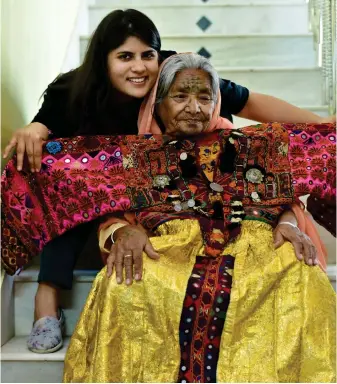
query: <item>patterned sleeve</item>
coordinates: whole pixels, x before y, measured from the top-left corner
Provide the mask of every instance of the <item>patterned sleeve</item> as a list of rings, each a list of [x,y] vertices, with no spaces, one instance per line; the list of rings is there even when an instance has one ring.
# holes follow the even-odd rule
[[[332,124],[321,125],[313,124],[288,124],[284,127],[288,130],[289,138],[289,158],[293,182],[294,191],[297,196],[310,195],[320,199],[334,200],[336,196],[336,126]]]
[[[307,201],[307,209],[312,215],[315,220],[332,234],[336,237],[336,126],[332,124],[321,125],[305,124],[299,124],[293,125],[286,125],[289,136],[289,157],[291,170],[293,181],[294,192],[298,197],[306,195],[310,195]]]

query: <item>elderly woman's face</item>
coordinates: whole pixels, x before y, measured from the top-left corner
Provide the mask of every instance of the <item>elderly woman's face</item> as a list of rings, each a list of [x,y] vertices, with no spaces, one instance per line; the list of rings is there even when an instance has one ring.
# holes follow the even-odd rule
[[[171,87],[167,96],[158,106],[157,112],[163,123],[166,129],[165,134],[176,136],[195,135],[200,133],[208,127],[215,107],[215,104],[212,95],[211,81],[209,75],[205,71],[198,69],[185,69],[177,74],[174,82]]]

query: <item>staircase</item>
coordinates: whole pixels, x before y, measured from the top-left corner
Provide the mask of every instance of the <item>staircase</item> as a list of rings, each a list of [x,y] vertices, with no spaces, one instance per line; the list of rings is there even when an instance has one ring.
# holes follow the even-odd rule
[[[323,104],[321,71],[317,64],[317,55],[315,51],[312,36],[308,31],[308,13],[306,1],[302,0],[187,0],[134,0],[125,1],[97,0],[88,4],[89,20],[88,36],[80,37],[80,55],[83,59],[89,36],[104,16],[114,9],[135,8],[147,14],[157,26],[162,37],[162,48],[181,52],[194,51],[209,57],[221,76],[244,86],[253,91],[270,94],[322,115],[328,115],[328,107]],[[34,265],[14,278],[6,275],[2,283],[1,324],[2,363],[1,382],[61,382],[66,348],[96,273],[91,270],[75,270],[74,289],[70,292],[64,292],[61,300],[66,316],[66,338],[64,347],[56,353],[41,355],[29,352],[26,348],[26,340],[31,328],[33,319],[34,297],[37,287],[38,261]],[[335,239],[322,228],[318,228],[329,250],[329,264],[328,275],[336,290],[336,271],[335,262],[336,248]],[[235,118],[235,125],[239,127],[252,123],[243,119]]]

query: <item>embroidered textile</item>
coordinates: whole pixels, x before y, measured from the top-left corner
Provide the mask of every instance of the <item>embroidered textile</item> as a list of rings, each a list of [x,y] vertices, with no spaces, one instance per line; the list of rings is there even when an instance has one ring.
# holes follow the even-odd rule
[[[240,134],[234,142],[237,154],[233,173],[222,173],[215,158],[219,157],[232,130],[222,130],[190,140],[184,140],[180,149],[168,144],[166,137],[149,135],[138,136],[92,137],[79,137],[48,142],[45,147],[42,159],[42,168],[39,174],[30,173],[27,164],[21,173],[15,169],[15,158],[9,162],[2,176],[2,261],[8,273],[13,273],[27,263],[32,255],[37,254],[47,242],[77,225],[114,212],[137,211],[156,212],[150,225],[158,225],[169,216],[200,218],[200,211],[210,215],[214,214],[218,202],[223,215],[222,224],[227,229],[223,233],[225,244],[230,237],[229,226],[238,221],[231,205],[233,199],[240,200],[245,208],[259,207],[259,211],[292,203],[295,197],[309,191],[320,198],[335,195],[335,171],[334,165],[335,129],[333,125],[316,126],[298,125],[263,124],[237,130]],[[183,152],[196,158],[197,174],[190,178],[183,177],[180,157]],[[168,198],[170,194],[176,194],[182,203],[191,199],[200,203],[199,211],[184,208],[177,214],[172,203]],[[257,184],[246,179],[245,175],[248,167],[264,170],[263,182]],[[153,185],[155,177],[167,175],[174,185],[158,188]],[[212,174],[213,181],[222,188],[222,192],[210,194],[209,181],[204,176]],[[300,159],[304,153],[309,153],[304,163]],[[305,165],[314,161],[314,167]],[[162,218],[158,222],[158,212]]]

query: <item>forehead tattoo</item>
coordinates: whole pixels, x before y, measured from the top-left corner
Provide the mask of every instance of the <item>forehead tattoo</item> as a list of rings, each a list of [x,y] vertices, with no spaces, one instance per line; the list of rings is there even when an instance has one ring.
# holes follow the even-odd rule
[[[179,79],[179,81],[177,85],[178,90],[185,91],[192,93],[196,93],[205,92],[209,93],[211,92],[210,87],[208,80],[205,85],[205,80],[200,77],[196,75],[192,75],[194,76],[189,76],[182,79]]]

